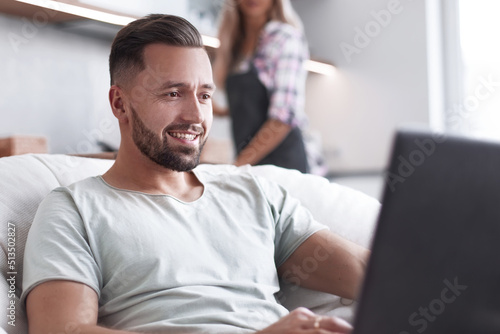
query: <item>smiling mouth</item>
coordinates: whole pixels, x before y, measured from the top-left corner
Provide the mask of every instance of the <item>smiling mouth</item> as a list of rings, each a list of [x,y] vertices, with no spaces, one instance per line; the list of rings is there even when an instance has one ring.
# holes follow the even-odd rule
[[[168,132],[169,135],[175,138],[181,139],[183,140],[192,141],[196,139],[199,135],[186,133],[174,132]]]

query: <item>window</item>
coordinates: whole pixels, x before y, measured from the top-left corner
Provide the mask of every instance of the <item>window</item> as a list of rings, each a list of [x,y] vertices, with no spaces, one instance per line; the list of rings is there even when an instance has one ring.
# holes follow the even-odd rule
[[[446,127],[450,130],[466,135],[478,138],[500,140],[500,21],[498,17],[500,13],[500,0],[455,0],[457,5],[455,14],[456,20],[451,26],[456,27],[456,35],[448,33],[447,38],[455,38],[458,43],[447,42],[448,54],[446,60],[452,64],[447,64],[448,76],[448,87],[448,95],[451,99],[446,112]],[[447,32],[451,32],[449,21]],[[453,56],[453,48],[457,54]]]

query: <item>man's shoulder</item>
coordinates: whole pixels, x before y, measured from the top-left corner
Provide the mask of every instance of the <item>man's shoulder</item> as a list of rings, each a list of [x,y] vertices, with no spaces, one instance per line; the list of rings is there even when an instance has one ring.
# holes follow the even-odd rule
[[[69,185],[58,187],[54,189],[43,199],[38,207],[36,216],[34,222],[34,226],[39,223],[47,224],[47,222],[51,222],[51,224],[57,224],[63,222],[68,222],[67,217],[77,217],[81,212],[81,204],[88,201],[82,201],[82,198],[95,198],[94,194],[96,193],[96,188],[95,184],[97,181],[95,177],[90,177]],[[79,220],[70,220],[74,222]]]
[[[198,175],[204,175],[208,177],[219,178],[226,176],[224,175],[235,176],[242,176],[249,175],[251,171],[251,166],[247,165],[247,166],[238,167],[234,165],[226,164],[199,164],[193,171]]]
[[[200,165],[195,170],[195,172],[203,182],[224,190],[224,191],[231,190],[243,189],[256,195],[260,193],[266,194],[270,192],[282,192],[278,183],[266,177],[252,173],[252,166],[248,165],[237,167],[233,165]]]
[[[87,196],[90,194],[96,195],[99,192],[99,188],[103,186],[101,181],[100,183],[98,175],[80,180],[68,185],[62,185],[54,189],[45,197],[43,201],[44,203],[57,202],[64,202],[69,200],[73,202],[77,197]]]
[[[204,182],[219,184],[230,183],[236,183],[257,182],[257,177],[251,173],[251,166],[247,166],[237,167],[233,165],[213,165],[206,164],[202,165],[199,165],[194,171],[197,176]]]
[[[62,186],[55,188],[52,192],[74,193],[83,191],[94,190],[101,187],[102,185],[100,176],[92,176],[75,182],[68,185]]]

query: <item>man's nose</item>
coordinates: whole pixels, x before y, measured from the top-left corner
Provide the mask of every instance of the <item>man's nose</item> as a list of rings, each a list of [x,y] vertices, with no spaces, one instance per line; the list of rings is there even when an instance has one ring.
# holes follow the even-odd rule
[[[181,117],[184,121],[191,123],[202,123],[204,120],[204,118],[199,100],[196,96],[187,99],[182,112]]]

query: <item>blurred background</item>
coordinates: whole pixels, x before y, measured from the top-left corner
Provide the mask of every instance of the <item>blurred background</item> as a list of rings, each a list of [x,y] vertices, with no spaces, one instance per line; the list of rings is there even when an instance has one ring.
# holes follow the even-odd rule
[[[403,124],[418,124],[437,130],[449,131],[490,140],[500,141],[500,48],[498,40],[500,0],[292,0],[293,6],[303,21],[312,59],[307,81],[306,111],[313,133],[321,139],[330,178],[357,185],[360,181],[370,194],[377,195],[390,152],[394,130]],[[48,153],[94,153],[119,147],[118,125],[109,108],[107,97],[109,86],[108,57],[112,39],[121,26],[133,19],[151,13],[166,13],[180,15],[191,21],[203,33],[208,48],[216,47],[217,18],[223,0],[134,1],[74,0],[0,0],[0,138],[36,136],[46,138]],[[228,119],[216,118],[211,136],[212,152],[204,158],[209,162],[229,162],[232,158]]]

